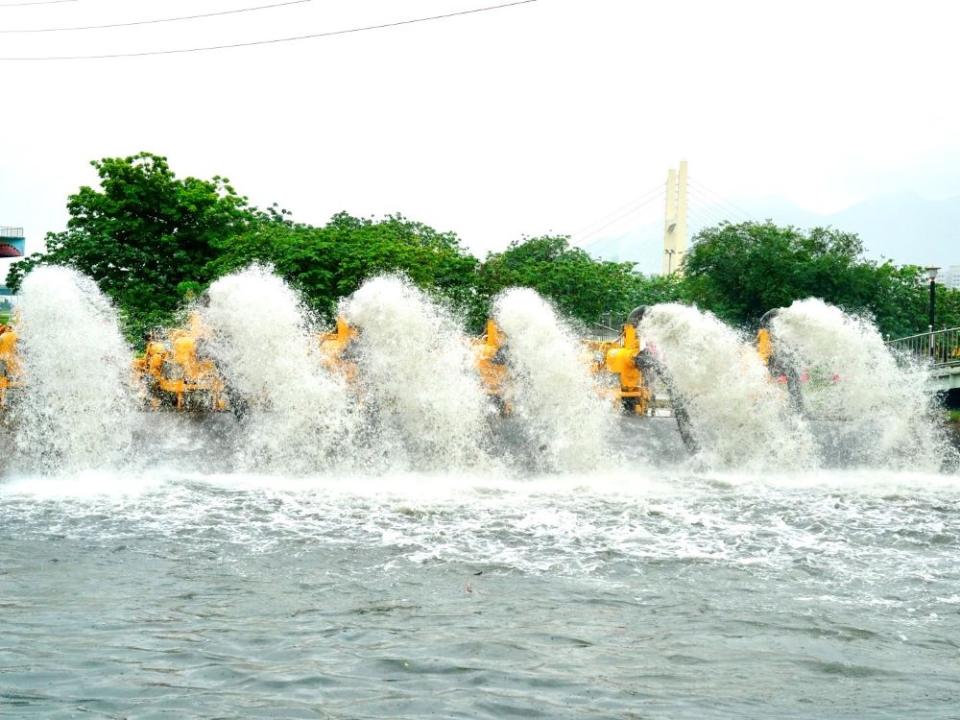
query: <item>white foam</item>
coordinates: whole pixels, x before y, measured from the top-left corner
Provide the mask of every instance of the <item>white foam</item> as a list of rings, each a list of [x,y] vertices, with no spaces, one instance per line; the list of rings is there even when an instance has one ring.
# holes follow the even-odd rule
[[[798,469],[812,466],[817,459],[814,444],[806,424],[791,411],[785,389],[772,382],[768,371],[750,342],[712,315],[690,306],[670,303],[654,306],[646,311],[639,330],[667,371],[668,378],[689,413],[693,434],[701,448],[701,459],[707,467],[774,468]]]
[[[209,304],[200,310],[208,336],[207,349],[215,359],[234,395],[246,404],[238,446],[241,467],[297,473],[316,472],[336,461],[335,451],[348,446],[355,428],[355,414],[344,381],[325,370],[320,360],[317,337],[311,331],[303,306],[295,292],[268,268],[256,265],[217,280],[209,289]]]
[[[362,384],[362,398],[376,427],[368,442],[382,444],[392,469],[454,467],[462,469],[489,463],[488,420],[494,411],[481,387],[470,348],[460,325],[452,314],[405,279],[394,276],[380,276],[368,280],[349,298],[342,303],[342,311],[350,323],[358,328],[359,377]]]
[[[600,397],[581,344],[570,327],[561,320],[553,306],[533,290],[526,288],[513,288],[502,293],[494,303],[494,317],[506,336],[506,353],[510,379],[507,399],[528,440],[526,449],[531,463],[536,469],[567,471],[588,469],[608,464],[612,458],[613,449],[610,444],[616,412],[611,404]]]
[[[24,278],[20,294],[18,332],[18,350],[23,365],[23,389],[11,394],[10,423],[15,429],[13,471],[29,469],[50,473],[121,464],[131,443],[135,412],[130,366],[131,352],[119,332],[116,312],[91,279],[69,268],[42,265]]]
[[[929,470],[939,469],[944,454],[944,439],[931,410],[930,396],[925,388],[926,374],[923,368],[911,363],[899,364],[888,349],[875,325],[864,318],[852,316],[818,299],[799,300],[776,315],[772,323],[773,337],[781,362],[788,362],[807,380],[802,384],[805,407],[810,416],[832,419],[833,443],[841,448],[853,464],[877,467],[892,466]]]

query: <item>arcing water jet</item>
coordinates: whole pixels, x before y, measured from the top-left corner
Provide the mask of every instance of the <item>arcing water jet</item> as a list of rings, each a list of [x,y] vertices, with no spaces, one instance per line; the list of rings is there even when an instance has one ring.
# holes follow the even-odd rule
[[[20,294],[17,350],[21,386],[8,394],[9,423],[13,429],[13,468],[23,471],[58,472],[120,463],[132,440],[135,414],[130,368],[130,352],[119,331],[116,312],[92,280],[71,269],[46,265],[33,270],[23,281]]]
[[[802,301],[767,316],[755,348],[711,315],[680,305],[658,305],[628,318],[617,341],[581,343],[545,300],[530,289],[510,289],[498,297],[483,338],[469,341],[453,315],[403,278],[374,277],[343,303],[335,332],[316,334],[296,294],[267,268],[255,266],[217,281],[183,327],[154,338],[134,367],[142,381],[147,408],[208,412],[232,410],[237,421],[210,423],[218,443],[194,442],[189,446],[230,466],[298,474],[348,467],[379,470],[470,469],[501,463],[539,471],[584,470],[610,462],[614,447],[640,441],[650,428],[643,422],[617,423],[617,410],[641,417],[662,406],[664,387],[686,444],[706,467],[805,468],[821,462],[934,468],[945,454],[929,411],[922,368],[899,366],[871,325],[816,300]],[[90,280],[64,268],[41,268],[26,278],[17,330],[0,329],[0,453],[7,467],[47,472],[118,463],[146,416],[133,412],[128,356],[112,309]],[[148,437],[166,436],[160,456],[185,437],[169,417],[163,430],[155,417]]]
[[[353,434],[355,419],[352,403],[343,380],[325,369],[320,358],[317,338],[306,322],[304,309],[295,292],[268,268],[254,266],[219,279],[209,288],[207,305],[197,310],[204,331],[200,335],[205,345],[204,354],[213,359],[228,389],[232,409],[241,419],[242,432],[239,452],[242,466],[279,469],[289,472],[310,472],[334,464],[334,451],[348,446]]]
[[[421,468],[470,467],[489,462],[489,420],[495,411],[482,388],[474,366],[473,354],[459,324],[449,312],[408,281],[394,276],[380,276],[367,281],[341,305],[342,315],[357,329],[356,360],[362,401],[368,410],[366,414],[376,425],[376,437],[370,440],[384,445],[395,464]]]
[[[664,371],[664,381],[671,384],[676,404],[681,403],[690,419],[690,430],[708,465],[724,467],[774,467],[805,468],[815,463],[816,453],[812,438],[803,420],[791,411],[787,396],[770,378],[768,371],[754,347],[714,316],[686,305],[662,304],[648,309],[640,325],[641,332]]]
[[[918,469],[937,469],[945,451],[942,433],[934,420],[928,395],[925,391],[926,371],[915,363],[898,363],[871,322],[848,314],[818,299],[805,299],[779,311],[771,321],[772,340],[779,362],[798,378],[805,414],[823,422],[819,433],[844,462],[858,465],[911,467]]]
[[[646,309],[643,305],[633,310],[622,326],[620,336],[615,340],[588,341],[584,344],[594,353],[593,373],[608,380],[608,387],[604,387],[601,392],[619,405],[626,414],[646,415],[652,398],[648,376],[650,370],[644,371],[644,366],[647,355],[638,332],[638,323]]]
[[[612,450],[610,443],[615,416],[613,405],[600,396],[589,367],[589,359],[575,334],[558,316],[553,306],[530,288],[515,288],[503,292],[494,303],[494,317],[506,336],[505,344],[509,382],[505,397],[518,421],[520,430],[526,437],[531,462],[540,470],[579,470],[593,468],[609,462]]]
[[[21,370],[17,347],[18,335],[13,327],[0,323],[0,409],[4,409],[8,391],[18,389],[21,384]]]

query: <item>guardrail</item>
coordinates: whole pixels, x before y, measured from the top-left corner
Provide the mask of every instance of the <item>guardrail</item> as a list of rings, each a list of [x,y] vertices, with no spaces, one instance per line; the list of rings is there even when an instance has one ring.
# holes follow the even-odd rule
[[[960,366],[960,328],[951,328],[932,332],[927,332],[890,341],[886,344],[895,351],[930,359],[934,367]]]
[[[22,227],[0,226],[0,238],[24,239],[24,230]]]
[[[616,341],[620,334],[620,330],[602,322],[597,322],[588,326],[587,331],[587,339],[594,341]]]

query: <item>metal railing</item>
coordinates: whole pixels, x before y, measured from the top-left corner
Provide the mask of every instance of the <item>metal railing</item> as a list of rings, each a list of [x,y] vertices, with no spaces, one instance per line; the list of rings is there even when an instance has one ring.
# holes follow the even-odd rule
[[[598,322],[592,324],[587,327],[587,339],[595,341],[612,341],[617,339],[620,334],[620,330],[602,322]]]
[[[0,226],[0,238],[24,239],[24,230],[22,227]]]
[[[890,341],[886,344],[895,351],[929,359],[935,367],[960,366],[960,327],[923,333]]]

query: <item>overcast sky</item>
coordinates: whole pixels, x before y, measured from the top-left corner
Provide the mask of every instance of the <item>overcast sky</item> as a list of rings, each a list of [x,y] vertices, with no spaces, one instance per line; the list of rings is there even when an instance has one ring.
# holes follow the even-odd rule
[[[66,195],[95,180],[88,160],[146,150],[167,155],[178,175],[225,175],[257,205],[277,201],[302,221],[322,222],[339,209],[362,215],[397,212],[458,233],[475,253],[500,248],[524,234],[576,231],[663,182],[667,167],[688,158],[694,179],[734,202],[772,195],[826,213],[881,192],[913,191],[933,199],[960,194],[960,94],[957,90],[959,5],[948,2],[793,2],[589,0],[540,0],[517,7],[362,33],[237,49],[153,57],[33,62],[0,59],[0,224],[26,226],[29,242],[64,225]],[[79,0],[9,8],[22,0],[0,0],[0,55],[5,58],[143,52],[279,38],[409,19],[494,4],[499,0],[311,0],[276,8],[206,19],[77,32],[13,33],[9,30],[127,22],[272,4],[278,0]]]

